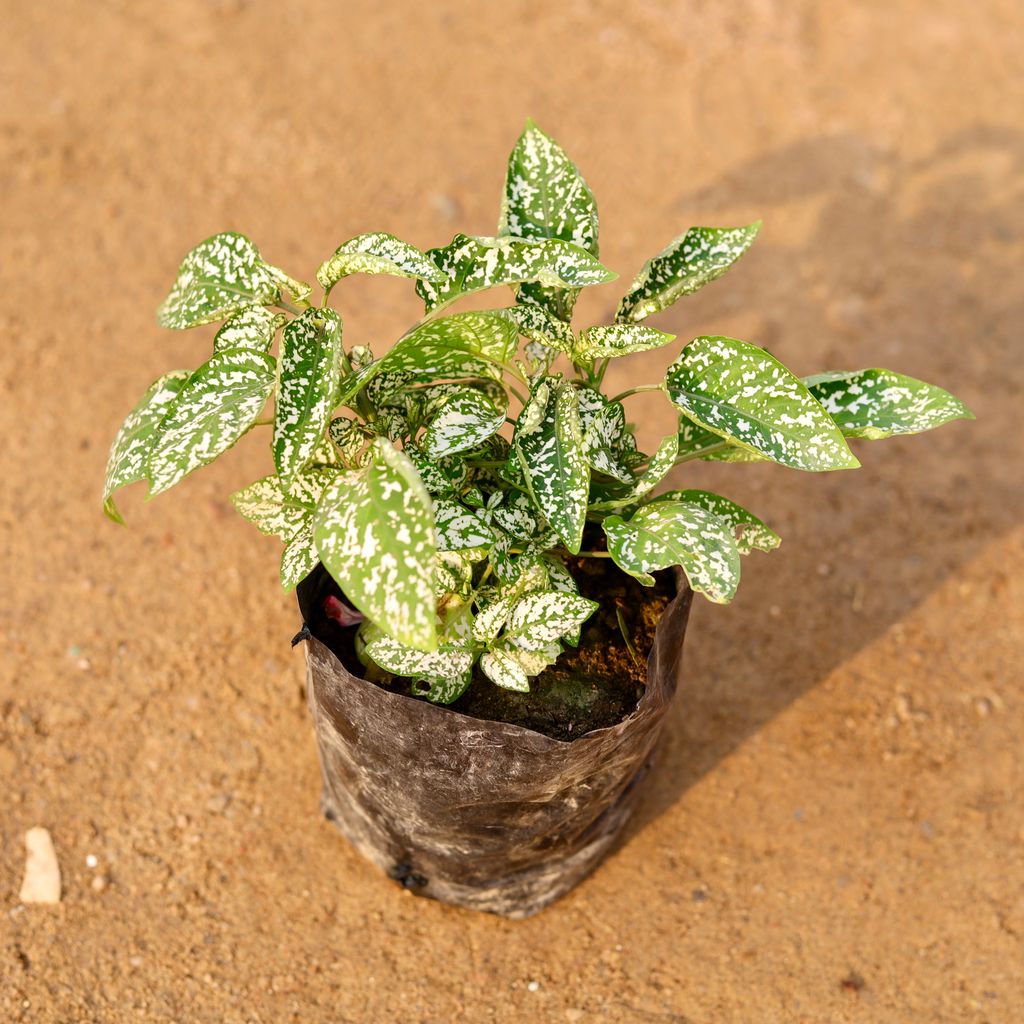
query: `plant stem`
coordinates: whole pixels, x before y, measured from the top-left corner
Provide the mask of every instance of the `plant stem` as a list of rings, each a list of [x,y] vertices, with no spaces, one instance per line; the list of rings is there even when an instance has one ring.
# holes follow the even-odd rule
[[[664,390],[661,384],[655,385],[641,385],[627,390],[617,395],[609,400],[613,403],[619,402],[629,397],[638,393]]]
[[[607,551],[581,551],[571,557],[592,558],[611,558],[612,554]]]
[[[300,310],[282,298],[275,302],[274,305],[294,315],[299,315]],[[306,303],[308,309],[308,302],[307,304]]]
[[[678,457],[675,462],[675,466],[694,460],[703,458],[709,454],[731,447],[730,443],[725,441],[716,444],[703,449],[688,453]]]

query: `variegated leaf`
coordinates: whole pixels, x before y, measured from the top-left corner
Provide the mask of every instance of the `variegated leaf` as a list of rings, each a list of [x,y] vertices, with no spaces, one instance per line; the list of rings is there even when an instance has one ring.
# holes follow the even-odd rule
[[[669,369],[666,382],[668,394],[675,405],[694,422],[729,441],[782,464],[802,470],[821,471],[854,468],[859,465],[837,426],[803,383],[765,350],[740,340],[723,337],[700,337],[691,342]]]
[[[580,386],[578,393],[584,455],[592,469],[609,476],[623,483],[633,483],[634,474],[624,458],[621,448],[626,432],[625,411],[621,403],[609,401],[594,388]]]
[[[748,250],[757,234],[762,222],[758,221],[745,227],[729,228],[694,227],[675,239],[658,254],[646,262],[621,301],[616,316],[618,322],[639,321],[666,308],[683,296],[692,293],[719,277]]]
[[[429,250],[428,255],[444,271],[446,279],[442,285],[419,280],[415,288],[423,299],[428,313],[438,310],[463,297],[488,288],[531,281],[560,288],[589,286],[613,280],[616,276],[580,246],[556,239],[537,241],[514,238],[483,238],[457,234],[447,247]]]
[[[493,311],[506,317],[515,323],[520,334],[531,341],[539,343],[567,354],[571,354],[575,343],[575,337],[569,324],[551,314],[541,306],[530,304],[525,304]]]
[[[654,584],[650,571],[678,565],[682,567],[693,589],[703,593],[715,603],[727,603],[734,594],[740,578],[740,555],[730,525],[706,509],[694,504],[665,501],[645,505],[627,521],[616,515],[606,518],[602,524],[613,560],[625,571],[647,586]]]
[[[556,556],[548,556],[543,559],[543,565],[546,570],[548,578],[547,586],[550,590],[575,595],[580,592],[576,580],[562,562]],[[565,642],[574,647],[578,646],[581,634],[580,627],[566,633],[563,638]]]
[[[310,308],[287,324],[284,330],[281,353],[280,376],[273,429],[273,451],[276,468],[285,489],[289,488],[297,475],[310,460],[324,436],[337,399],[340,377],[341,319],[333,310]]]
[[[473,564],[462,552],[447,550],[438,550],[435,560],[434,583],[434,595],[440,601],[452,595],[460,600],[468,599],[472,588],[472,578]]]
[[[519,598],[518,592],[497,597],[479,610],[473,621],[472,634],[473,639],[482,643],[489,643],[495,640],[504,628],[513,607]]]
[[[436,498],[433,503],[435,524],[437,532],[437,546],[439,551],[461,551],[491,544],[495,539],[494,532],[476,511],[471,510],[450,499]]]
[[[460,676],[472,669],[473,653],[461,644],[443,644],[431,652],[424,652],[404,644],[385,635],[367,644],[366,653],[378,666],[398,676],[431,681],[440,681]]]
[[[331,420],[328,429],[329,436],[339,453],[343,464],[348,468],[355,468],[359,463],[360,456],[366,444],[367,437],[358,422],[349,417],[339,416]]]
[[[280,580],[283,588],[287,593],[292,590],[316,568],[319,558],[314,541],[312,516],[309,516],[306,522],[288,541],[283,551],[280,566]]]
[[[209,238],[191,250],[180,265],[175,283],[158,311],[158,321],[162,327],[183,329],[224,319],[252,305],[271,304],[279,298],[278,283],[256,247],[250,240],[237,233],[225,232]]]
[[[267,268],[280,287],[290,295],[293,299],[301,304],[306,304],[312,292],[312,285],[293,278],[280,268],[268,264]]]
[[[604,511],[622,508],[632,504],[652,490],[665,477],[676,463],[678,439],[676,435],[670,435],[662,441],[643,472],[636,476],[632,484],[625,491],[621,490],[612,497],[605,500],[591,501],[590,506],[591,510]]]
[[[472,673],[468,671],[460,676],[451,676],[443,679],[429,680],[427,690],[418,692],[420,696],[425,696],[430,702],[440,704],[450,704],[457,700],[466,691],[472,680]]]
[[[553,590],[526,595],[513,608],[504,638],[524,650],[539,651],[562,637],[575,631],[598,607],[598,603],[576,595]]]
[[[366,467],[340,474],[323,493],[314,518],[314,536],[319,558],[353,604],[390,637],[416,650],[433,651],[437,645],[433,577],[436,548],[431,500],[410,459],[381,438],[373,444],[373,459]]]
[[[574,358],[576,362],[588,361],[598,358],[612,358],[661,347],[674,341],[676,336],[662,332],[640,324],[615,324],[607,326],[597,326],[586,329],[580,335],[575,347]]]
[[[327,292],[343,277],[357,273],[394,276],[408,278],[420,278],[439,283],[444,282],[445,274],[419,249],[393,235],[382,232],[372,232],[359,235],[342,244],[329,259],[325,261],[317,271],[317,280]]]
[[[151,496],[164,492],[189,473],[207,464],[232,446],[255,423],[269,396],[275,383],[275,360],[266,354],[244,349],[234,349],[218,353],[191,375],[172,402],[159,426],[148,456],[147,476],[151,482]]]
[[[590,470],[583,453],[577,392],[570,386],[549,378],[538,384],[516,424],[513,445],[534,503],[571,553],[577,553],[580,548],[589,492]]]
[[[512,640],[500,639],[491,648],[492,652],[503,652],[513,659],[524,671],[528,677],[536,676],[555,663],[562,649],[559,642],[553,642],[537,650],[527,650],[517,646]]]
[[[525,670],[513,656],[500,649],[496,649],[483,654],[480,660],[480,667],[485,676],[495,684],[503,688],[519,692],[529,692],[529,681]]]
[[[494,402],[480,391],[470,388],[463,388],[448,398],[427,428],[420,442],[421,449],[431,458],[439,458],[473,449],[500,429],[505,421],[505,406],[497,407]]]
[[[148,458],[156,436],[156,430],[166,414],[168,408],[191,375],[188,370],[178,370],[161,376],[149,388],[125,420],[112,446],[107,463],[103,499],[104,512],[114,521],[124,525],[124,521],[111,497],[116,490],[131,483],[146,479]]]
[[[468,474],[467,464],[461,459],[457,457],[432,460],[414,445],[406,444],[404,452],[409,457],[427,490],[434,495],[449,495],[461,487]]]
[[[538,530],[538,521],[533,505],[528,496],[520,492],[509,492],[505,498],[504,503],[495,507],[489,513],[494,524],[513,538],[520,539],[529,539],[534,537]],[[499,492],[494,492],[500,498],[504,496]]]
[[[596,257],[598,253],[598,214],[594,197],[579,171],[560,146],[529,120],[509,158],[498,235],[535,239],[559,239],[574,243]],[[538,282],[526,284],[520,289],[520,302],[533,302],[562,319],[568,321],[579,289],[562,289]]]
[[[973,415],[961,401],[944,389],[892,371],[874,368],[857,371],[826,373],[803,378],[808,390],[837,424],[845,436],[872,439],[879,439],[929,430],[956,419],[974,419]]]
[[[277,331],[288,320],[283,313],[274,313],[262,306],[256,305],[242,310],[228,319],[215,334],[213,347],[214,353],[229,349],[244,348],[266,353],[270,349]]]
[[[262,533],[276,535],[286,541],[290,540],[300,528],[308,523],[327,484],[335,477],[337,470],[322,468],[304,473],[297,478],[290,491],[285,491],[278,476],[270,475],[254,482],[231,496],[231,502],[240,515],[259,529]]]
[[[739,554],[746,554],[753,550],[769,551],[778,547],[782,539],[761,520],[745,509],[723,496],[703,490],[687,489],[670,491],[656,497],[653,502],[680,502],[697,505],[714,514],[733,529]]]

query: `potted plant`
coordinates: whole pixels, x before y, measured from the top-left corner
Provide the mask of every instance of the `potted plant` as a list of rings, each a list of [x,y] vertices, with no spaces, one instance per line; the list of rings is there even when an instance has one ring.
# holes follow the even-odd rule
[[[598,259],[598,211],[586,182],[561,148],[530,122],[511,153],[497,237],[456,236],[448,245],[424,252],[388,233],[363,234],[342,244],[316,271],[322,294],[271,265],[242,234],[217,234],[188,253],[157,318],[172,330],[219,323],[207,363],[158,377],[129,415],[111,450],[105,485],[104,510],[119,523],[114,490],[143,479],[156,496],[223,453],[248,431],[267,428],[275,471],[232,496],[241,516],[285,541],[280,582],[298,592],[308,664],[308,690],[324,774],[324,811],[360,849],[409,889],[455,903],[515,916],[530,914],[570,889],[605,853],[625,822],[676,685],[691,591],[725,603],[737,589],[742,554],[775,548],[780,539],[762,521],[724,496],[697,489],[657,490],[672,468],[693,460],[770,461],[808,472],[856,468],[848,440],[918,432],[972,414],[947,391],[884,369],[868,369],[798,378],[761,347],[729,337],[697,337],[683,347],[662,381],[609,396],[602,387],[609,361],[675,342],[643,321],[723,274],[751,245],[760,226],[689,229],[647,262],[626,290],[612,323],[574,330],[570,322],[579,291],[616,278]],[[328,302],[338,283],[356,272],[413,279],[425,314],[383,354],[343,342],[342,316]],[[639,450],[626,410],[632,395],[659,391],[678,409],[678,428],[649,454]],[[481,311],[451,311],[458,299],[495,287],[511,287],[514,301]]]

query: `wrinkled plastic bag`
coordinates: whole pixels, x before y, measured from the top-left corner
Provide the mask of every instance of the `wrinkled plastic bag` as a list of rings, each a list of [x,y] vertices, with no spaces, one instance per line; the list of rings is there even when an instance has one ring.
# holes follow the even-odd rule
[[[355,675],[315,634],[324,630],[321,605],[334,584],[320,567],[297,588],[306,649],[309,706],[313,717],[324,783],[322,805],[324,813],[362,854],[414,893],[456,905],[517,918],[530,916],[567,893],[595,868],[620,834],[631,813],[678,682],[683,640],[693,594],[683,577],[677,579],[677,593],[660,620],[649,659],[647,688],[635,711],[616,726],[591,731],[571,741],[558,740],[517,725],[479,719],[386,690]]]

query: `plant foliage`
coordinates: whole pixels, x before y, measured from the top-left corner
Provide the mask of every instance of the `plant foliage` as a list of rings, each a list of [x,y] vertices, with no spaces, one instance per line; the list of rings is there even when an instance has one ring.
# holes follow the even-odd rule
[[[777,547],[780,538],[757,517],[721,495],[691,488],[654,492],[675,467],[693,460],[769,461],[811,472],[857,467],[847,440],[919,432],[971,414],[959,400],[938,387],[880,368],[799,378],[758,345],[726,337],[697,337],[681,348],[662,382],[608,398],[601,386],[610,359],[673,345],[674,336],[640,322],[721,276],[750,247],[760,227],[690,228],[644,265],[622,297],[614,323],[573,330],[570,317],[581,290],[616,278],[599,260],[597,206],[584,179],[562,148],[530,121],[510,155],[497,237],[456,236],[448,245],[423,251],[387,233],[361,234],[340,245],[315,274],[324,298],[314,305],[311,288],[264,261],[254,243],[234,232],[208,238],[187,255],[157,317],[162,326],[178,329],[219,322],[210,359],[195,371],[179,370],[156,379],[127,418],[111,449],[103,495],[105,512],[121,523],[112,495],[118,488],[143,479],[157,495],[221,454],[252,429],[268,424],[275,472],[236,492],[232,502],[245,519],[282,540],[281,585],[290,590],[321,562],[361,615],[357,647],[379,670],[413,678],[417,691],[436,702],[451,703],[469,686],[475,666],[496,685],[522,691],[572,643],[597,605],[579,594],[571,569],[575,558],[603,557],[647,585],[657,570],[680,566],[694,589],[716,603],[730,600],[739,582],[741,554]],[[354,273],[410,278],[424,303],[424,317],[382,354],[344,343],[341,316],[326,303],[333,289]],[[649,454],[640,451],[624,405],[637,392],[659,391],[678,411],[679,429]],[[511,302],[472,312],[447,312],[462,297],[499,287],[511,289]],[[272,397],[273,414],[260,418]]]

